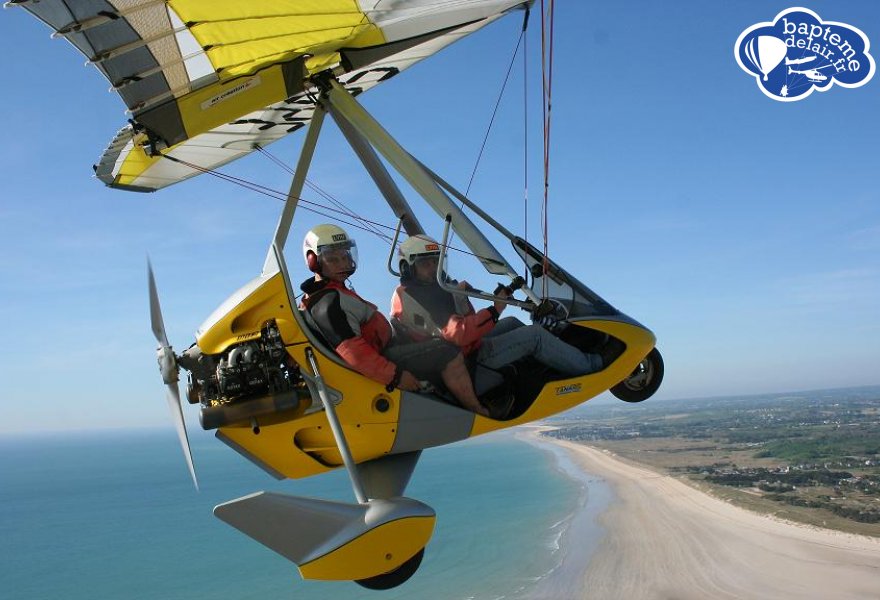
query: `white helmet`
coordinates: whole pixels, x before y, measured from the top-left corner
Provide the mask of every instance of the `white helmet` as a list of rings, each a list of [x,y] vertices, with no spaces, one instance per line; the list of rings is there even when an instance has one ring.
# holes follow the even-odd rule
[[[322,253],[332,250],[342,249],[347,250],[353,266],[349,274],[354,273],[357,265],[357,250],[356,243],[341,227],[331,224],[321,224],[308,231],[303,242],[303,255],[306,265],[311,272],[321,273],[321,259]]]
[[[405,261],[408,266],[411,268],[418,259],[428,257],[440,257],[440,244],[435,240],[423,234],[419,234],[410,237],[401,244],[398,251],[398,254],[401,261]]]

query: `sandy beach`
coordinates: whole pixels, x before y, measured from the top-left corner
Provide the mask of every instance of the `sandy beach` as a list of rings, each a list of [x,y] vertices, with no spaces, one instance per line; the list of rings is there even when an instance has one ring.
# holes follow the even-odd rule
[[[551,575],[539,589],[538,597],[564,599],[749,599],[880,599],[880,539],[852,535],[794,524],[741,509],[693,488],[673,478],[623,460],[610,453],[579,444],[543,438],[544,443],[557,444],[566,449],[573,461],[589,474],[609,483],[614,496],[598,521],[606,531],[583,571],[572,577],[570,569],[556,577]],[[566,547],[580,542],[568,535]]]

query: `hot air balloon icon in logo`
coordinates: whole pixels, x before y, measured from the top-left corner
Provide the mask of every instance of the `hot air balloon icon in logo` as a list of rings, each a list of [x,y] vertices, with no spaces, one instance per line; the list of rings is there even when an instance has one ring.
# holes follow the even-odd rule
[[[787,46],[783,40],[772,36],[762,35],[749,40],[745,47],[745,54],[748,59],[763,75],[763,80],[767,82],[769,73],[779,65],[785,59],[787,52]]]
[[[738,65],[754,79],[763,94],[775,100],[787,102],[800,100],[811,95],[813,91],[826,92],[834,87],[855,88],[862,86],[872,79],[876,66],[870,51],[870,41],[861,29],[845,23],[834,21],[824,21],[817,13],[805,8],[798,7],[787,9],[779,13],[772,22],[758,23],[747,28],[739,35],[734,47],[734,55]]]

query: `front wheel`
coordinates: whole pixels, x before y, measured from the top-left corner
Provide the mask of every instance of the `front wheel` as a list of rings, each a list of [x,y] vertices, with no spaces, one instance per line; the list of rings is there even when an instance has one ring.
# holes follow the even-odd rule
[[[416,571],[420,565],[424,554],[424,547],[419,552],[395,569],[386,573],[372,577],[354,581],[358,584],[368,589],[377,590],[385,590],[393,588],[400,585],[409,579]]]
[[[634,403],[644,401],[653,395],[658,389],[662,381],[664,373],[664,363],[660,353],[655,347],[639,364],[631,374],[621,382],[610,389],[611,393],[621,400]]]

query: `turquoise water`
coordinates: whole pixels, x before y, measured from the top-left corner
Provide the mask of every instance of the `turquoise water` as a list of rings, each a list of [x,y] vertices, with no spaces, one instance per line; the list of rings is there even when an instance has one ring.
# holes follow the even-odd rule
[[[584,502],[584,480],[576,479],[558,456],[508,435],[495,435],[425,452],[406,493],[432,506],[438,514],[437,528],[418,572],[404,585],[388,592],[372,592],[350,583],[302,581],[294,565],[214,518],[211,511],[215,504],[261,489],[352,501],[351,489],[343,471],[300,481],[274,481],[216,440],[200,435],[192,444],[203,491],[194,492],[173,432],[127,432],[49,435],[0,439],[0,596],[12,599],[84,598],[181,599],[222,598],[262,599],[387,598],[497,599],[529,597],[540,580],[563,565],[560,537],[571,521],[571,513]]]

